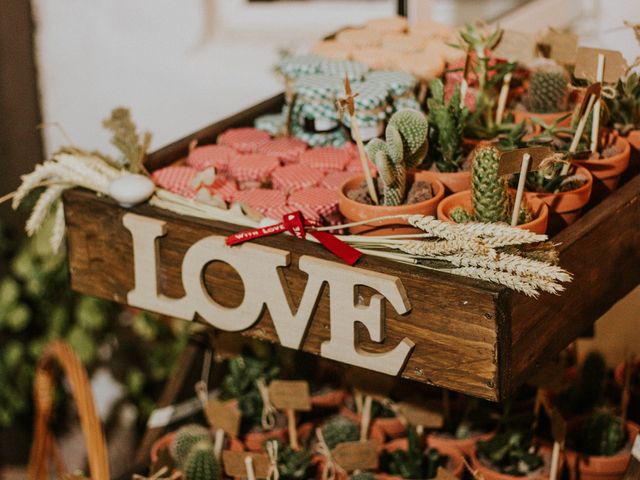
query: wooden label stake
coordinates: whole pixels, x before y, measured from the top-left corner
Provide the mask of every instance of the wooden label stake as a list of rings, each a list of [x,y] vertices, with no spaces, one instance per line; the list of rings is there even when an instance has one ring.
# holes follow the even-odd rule
[[[551,428],[554,441],[552,452],[550,471],[550,480],[556,480],[558,475],[559,460],[561,451],[564,447],[565,441],[566,440],[567,426],[566,422],[556,408],[554,408],[552,414],[551,421],[552,423]]]
[[[601,83],[597,82],[590,85],[585,92],[585,96],[579,110],[579,121],[569,149],[569,154],[573,155],[576,151],[587,121],[596,100],[600,97],[601,91]],[[563,168],[561,174],[565,176],[568,172],[569,164],[566,164]]]
[[[369,426],[371,421],[372,397],[367,394],[364,398],[363,406],[361,415],[360,434],[360,441],[366,441],[368,437]]]
[[[295,451],[300,449],[297,436],[295,411],[311,411],[311,402],[309,392],[309,384],[305,381],[296,381],[274,380],[269,386],[269,397],[275,408],[286,411],[287,417],[290,445]]]
[[[241,418],[241,413],[237,406],[233,403],[231,401],[223,402],[216,399],[210,399],[207,403],[205,411],[205,415],[210,425],[222,431],[232,437],[237,437],[239,433]]]
[[[467,51],[465,59],[463,74],[460,90],[461,97],[460,98],[460,108],[464,108],[465,104],[465,101],[468,89],[468,78],[471,68],[471,47]]]
[[[572,33],[567,33],[559,32],[552,28],[550,28],[543,38],[538,43],[539,50],[547,57],[563,65],[575,65],[577,52],[578,36]]]
[[[238,478],[249,478],[249,475],[253,475],[255,479],[268,479],[271,465],[271,461],[266,453],[261,453],[247,452],[224,450],[222,456],[224,471],[227,476]]]
[[[336,463],[347,472],[351,472],[357,470],[376,470],[378,467],[378,450],[377,443],[371,440],[363,442],[358,441],[354,442],[346,442],[338,444],[331,452],[331,456]]]

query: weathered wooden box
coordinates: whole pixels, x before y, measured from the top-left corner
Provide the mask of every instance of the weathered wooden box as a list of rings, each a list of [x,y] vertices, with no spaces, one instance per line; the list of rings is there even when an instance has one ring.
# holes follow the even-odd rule
[[[574,280],[561,296],[543,294],[539,299],[532,299],[492,284],[405,265],[374,257],[363,257],[356,267],[374,275],[383,274],[398,278],[406,292],[411,311],[400,316],[387,300],[378,342],[374,342],[363,325],[344,317],[345,322],[355,330],[355,343],[360,354],[376,354],[393,350],[405,337],[415,344],[400,373],[402,377],[493,400],[503,399],[544,361],[558,352],[583,332],[615,302],[640,283],[640,176],[636,176],[553,239],[560,244],[562,266],[574,274]],[[110,200],[79,189],[67,191],[64,198],[72,287],[82,293],[125,303],[135,283],[132,234],[123,224],[123,215],[130,213],[165,222],[166,234],[156,241],[157,291],[167,297],[178,298],[185,295],[182,273],[183,257],[194,242],[209,236],[223,236],[245,229],[237,225],[182,216],[147,205],[125,210]],[[301,257],[322,259],[343,267],[319,245],[282,235],[251,242],[291,253],[291,265],[280,270],[295,307],[299,304],[308,282],[307,274],[297,268]],[[214,141],[218,133],[230,127],[250,125],[257,115],[281,109],[282,99],[280,95],[228,119],[210,126],[151,155],[148,164],[151,171],[186,156],[189,143],[194,137],[205,143]],[[203,284],[213,300],[228,308],[236,307],[248,295],[238,274],[227,264],[213,261],[204,269]],[[325,283],[299,348],[319,355],[322,343],[330,340],[330,306],[331,288]],[[242,334],[277,342],[278,338],[268,308],[262,308],[259,320]],[[355,298],[362,297],[366,305],[373,292],[370,288],[356,287]]]

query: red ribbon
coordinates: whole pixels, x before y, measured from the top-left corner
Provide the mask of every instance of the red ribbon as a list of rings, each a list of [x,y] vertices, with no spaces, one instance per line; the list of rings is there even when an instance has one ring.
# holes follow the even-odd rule
[[[358,259],[362,256],[361,252],[347,244],[328,232],[310,231],[305,230],[307,227],[316,226],[316,224],[305,219],[300,211],[296,211],[284,215],[281,223],[265,227],[240,232],[229,236],[225,239],[225,243],[230,246],[236,245],[250,240],[280,233],[287,231],[297,238],[304,239],[308,233],[320,242],[324,247],[349,265],[354,265]]]

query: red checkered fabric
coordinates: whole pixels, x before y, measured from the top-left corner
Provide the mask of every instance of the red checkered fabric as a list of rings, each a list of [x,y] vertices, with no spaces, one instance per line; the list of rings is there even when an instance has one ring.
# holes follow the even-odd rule
[[[265,144],[271,139],[270,135],[264,131],[249,127],[229,129],[218,136],[218,144],[230,147],[240,153],[255,153]]]
[[[233,196],[233,201],[245,204],[258,211],[264,215],[268,210],[284,206],[287,200],[285,193],[278,190],[262,189],[252,189],[248,190],[239,191]]]
[[[248,154],[244,155],[239,155],[234,158],[229,165],[228,171],[230,176],[234,178],[239,182],[258,182],[262,183],[267,181],[274,170],[279,167],[280,163],[277,157],[260,154]]]
[[[299,158],[307,149],[307,145],[304,141],[294,138],[283,137],[269,140],[259,148],[259,153],[276,156],[284,163],[290,163],[297,162]]]
[[[212,185],[208,186],[208,189],[213,196],[218,196],[228,203],[232,202],[234,197],[238,191],[235,181],[231,179],[222,178],[218,177]]]
[[[333,147],[324,147],[308,150],[303,153],[300,159],[300,164],[307,166],[320,169],[326,172],[345,169],[351,158],[348,152],[342,149]]]
[[[349,142],[344,145],[341,149],[347,152],[350,156],[351,157],[358,157],[359,153],[358,154],[358,149],[356,144],[352,142]]]
[[[270,209],[264,214],[267,217],[278,221],[282,221],[283,216],[289,213],[296,211],[300,211],[303,215],[305,219],[311,221],[319,223],[321,222],[321,218],[319,214],[312,210],[307,207],[302,207],[300,208],[289,205],[285,205]]]
[[[355,173],[364,174],[360,157],[356,156],[357,157],[352,158],[350,162],[347,165],[346,170]],[[374,176],[377,172],[377,169],[371,160],[368,161],[370,171]]]
[[[321,187],[326,188],[332,190],[339,191],[343,184],[355,176],[354,172],[348,172],[350,171],[342,172],[337,171],[330,173],[324,178],[320,184]]]
[[[271,178],[273,187],[288,193],[305,188],[317,186],[324,176],[323,172],[317,169],[295,164],[278,168],[272,172]]]
[[[308,208],[323,217],[327,217],[334,213],[338,210],[339,195],[337,191],[319,187],[315,187],[303,190],[292,193],[289,197],[288,204],[299,209]]]
[[[211,167],[215,168],[216,173],[223,173],[227,171],[228,165],[231,160],[236,153],[232,148],[222,145],[204,145],[193,149],[189,154],[186,160],[186,164],[199,170],[203,170]]]
[[[169,166],[152,172],[151,178],[156,185],[164,189],[187,198],[194,198],[196,194],[196,190],[192,187],[191,182],[195,176],[200,172],[196,169],[188,166]]]

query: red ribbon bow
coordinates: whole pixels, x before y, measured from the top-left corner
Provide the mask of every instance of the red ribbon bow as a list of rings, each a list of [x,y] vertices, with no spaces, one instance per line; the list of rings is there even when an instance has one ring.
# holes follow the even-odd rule
[[[306,227],[317,226],[314,222],[307,221],[299,210],[284,215],[281,223],[265,227],[244,231],[228,236],[225,241],[227,245],[231,246],[265,236],[277,234],[287,231],[297,238],[304,239],[308,233],[320,242],[324,247],[349,265],[354,265],[358,259],[362,256],[361,252],[347,244],[328,232],[312,231],[314,230],[307,231]]]

